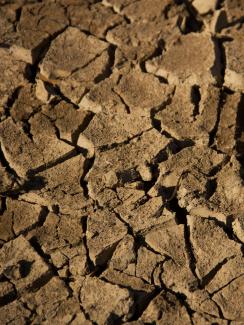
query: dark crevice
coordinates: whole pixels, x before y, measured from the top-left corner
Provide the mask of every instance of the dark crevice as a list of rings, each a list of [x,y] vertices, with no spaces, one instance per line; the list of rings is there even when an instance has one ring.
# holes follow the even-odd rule
[[[31,125],[28,120],[24,120],[26,121],[22,122],[22,128],[26,136],[33,142],[33,136],[31,132]]]
[[[214,295],[230,285],[233,281],[235,281],[241,277],[243,277],[243,274],[240,274],[240,275],[232,279],[221,287],[214,291],[210,294],[210,297],[213,297]]]
[[[221,268],[232,258],[234,258],[234,256],[230,258],[225,258],[222,262],[218,263],[212,270],[201,279],[200,288],[203,289],[209,284]]]
[[[95,156],[91,158],[87,158],[84,163],[83,168],[83,174],[80,179],[80,186],[82,187],[84,194],[85,197],[88,198],[89,198],[88,182],[86,178],[86,177],[93,166],[95,161]]]
[[[95,268],[94,264],[91,259],[89,255],[89,249],[87,243],[87,235],[86,237],[87,231],[87,222],[89,217],[85,216],[83,218],[82,216],[81,222],[83,233],[86,235],[83,238],[83,242],[86,252],[87,265],[88,269],[88,273],[90,273],[94,272]]]
[[[153,53],[145,58],[140,62],[140,67],[142,71],[142,72],[147,73],[146,66],[145,68],[146,61],[154,59],[154,58],[162,55],[162,52],[165,46],[165,42],[163,40],[159,40],[157,45]],[[160,81],[164,81],[163,83],[165,83],[165,80],[164,78]]]
[[[237,111],[236,130],[235,139],[236,137],[236,152],[237,158],[241,164],[243,169],[244,167],[244,96],[242,93],[241,99],[238,106]],[[244,172],[242,176],[244,180]]]
[[[19,233],[25,235],[32,230],[38,228],[38,227],[42,227],[45,222],[49,212],[48,208],[44,206],[42,206],[40,213],[38,217],[38,221],[23,231]]]
[[[130,107],[129,106],[124,100],[122,96],[117,92],[116,91],[113,87],[112,90],[120,99],[125,108],[125,109],[128,114],[132,113],[130,111]],[[119,84],[119,81],[118,82]]]
[[[26,180],[22,180],[22,182],[18,182],[18,187],[11,190],[5,191],[7,192],[2,193],[3,195],[8,196],[14,199],[17,199],[20,194],[26,193],[33,190],[39,190],[43,188],[45,186],[46,182],[44,178],[40,176],[32,176]]]
[[[205,195],[206,200],[209,200],[216,191],[217,187],[217,179],[215,178],[211,178],[213,179],[209,179],[207,180],[206,189],[206,197]]]
[[[91,112],[88,112],[81,125],[73,132],[72,137],[72,141],[75,145],[77,143],[80,133],[82,133],[88,126],[92,120],[95,114]]]
[[[185,7],[188,13],[188,16],[187,16],[183,26],[181,28],[181,23],[179,27],[182,34],[187,34],[193,32],[201,32],[203,28],[204,24],[201,17],[200,17],[198,13],[189,0],[184,0]]]
[[[187,223],[187,219],[186,217],[188,213],[187,214],[187,210],[179,205],[177,197],[175,195],[175,197],[171,199],[171,200],[167,202],[167,205],[170,210],[175,213],[175,217],[177,224],[185,224]]]
[[[224,82],[225,73],[226,65],[226,58],[224,46],[223,44],[225,40],[224,39],[214,38],[213,38],[215,54],[215,61],[213,66],[211,69],[213,75],[218,76],[219,76],[219,79],[217,80],[219,84],[219,86],[223,86]]]
[[[194,251],[191,243],[190,236],[190,229],[187,223],[187,217],[188,213],[186,209],[187,208],[180,207],[177,197],[175,196],[171,201],[167,202],[169,209],[175,213],[175,219],[177,224],[183,224],[184,226],[184,230],[185,246],[188,257],[190,269],[197,280],[199,285],[199,280],[197,275],[196,272],[196,260],[194,255]]]
[[[160,293],[161,289],[156,287],[155,288],[151,293],[146,293],[138,291],[138,292],[132,289],[130,290],[132,295],[135,296],[135,311],[130,321],[136,321],[140,318],[143,313],[147,308],[151,301]]]
[[[215,146],[215,138],[217,133],[220,120],[220,119],[222,108],[225,102],[227,94],[226,93],[224,90],[225,89],[221,89],[219,101],[217,109],[217,115],[216,122],[213,129],[212,130],[209,134],[209,141],[208,146],[214,148]]]
[[[152,164],[147,167],[150,168],[150,171],[152,175],[152,179],[149,181],[144,181],[143,184],[143,188],[147,194],[149,191],[155,184],[156,183],[159,176],[160,172],[158,165],[159,164]]]
[[[100,146],[99,148],[98,146],[99,151],[102,152],[108,151],[114,149],[128,144],[135,139],[139,138],[145,133],[153,129],[151,128],[148,129],[143,131],[129,138],[128,139],[121,142],[114,143]]]
[[[62,100],[69,104],[71,104],[77,109],[79,109],[79,107],[76,103],[72,102],[70,98],[67,97],[63,94],[58,86],[58,85],[53,84],[49,82],[46,80],[41,80],[43,81],[47,91],[49,94],[55,96],[55,98],[51,100],[50,104],[56,104]],[[82,95],[81,97],[83,97],[88,91],[87,89]]]
[[[50,162],[46,163],[45,164],[38,167],[34,169],[28,171],[27,175],[29,176],[27,177],[32,177],[37,174],[47,170],[56,166],[80,154],[76,149],[74,149],[72,150],[63,156],[56,159]]]
[[[109,78],[113,71],[113,69],[112,71],[114,65],[115,59],[115,51],[116,47],[115,46],[110,44],[109,49],[108,47],[109,60],[107,64],[101,74],[95,77],[94,82],[96,84],[108,78]]]
[[[66,30],[68,26],[65,26],[65,27],[52,35],[51,35],[35,48],[32,54],[32,55],[34,59],[34,64],[31,65],[30,63],[28,66],[28,71],[26,75],[27,79],[32,83],[35,83],[35,81],[37,74],[39,70],[39,64],[41,61],[45,56],[48,51],[53,40],[61,34]]]
[[[0,197],[0,201],[1,199],[0,204],[0,216],[4,214],[4,213],[7,209],[6,202],[6,197]]]
[[[1,147],[1,142],[0,144],[0,160],[2,165],[13,179],[13,183],[14,181],[18,181],[20,178],[16,172],[10,165],[6,158],[5,157]]]
[[[156,114],[160,112],[166,108],[166,107],[172,103],[172,99],[174,95],[175,90],[170,97],[167,100],[157,107],[151,109],[150,113],[151,123],[154,128],[160,132],[162,131],[161,122],[156,118]]]
[[[16,289],[14,285],[13,286],[13,290],[6,294],[0,297],[0,308],[12,302],[18,298],[18,294]],[[4,281],[9,283],[12,284],[10,280],[9,282],[9,279],[4,276],[3,279]]]
[[[4,113],[6,119],[8,117],[12,114],[10,114],[10,109],[14,104],[15,102],[18,98],[20,91],[22,88],[22,86],[18,86],[20,87],[17,87],[14,91],[9,97],[5,105],[4,106]]]
[[[195,85],[191,87],[191,100],[194,105],[193,114],[194,119],[196,119],[200,112],[199,111],[199,106],[201,99],[200,87],[196,85]]]

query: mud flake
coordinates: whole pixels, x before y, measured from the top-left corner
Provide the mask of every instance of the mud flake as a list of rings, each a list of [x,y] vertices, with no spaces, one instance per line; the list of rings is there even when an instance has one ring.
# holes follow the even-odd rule
[[[188,219],[190,230],[190,236],[196,260],[196,269],[198,273],[199,277],[203,278],[208,275],[211,271],[223,262],[224,260],[234,256],[240,254],[240,246],[235,242],[230,240],[224,231],[214,220],[210,220],[203,218],[189,216]],[[216,246],[218,248],[216,251]]]
[[[149,304],[147,308],[143,313],[141,317],[141,320],[146,323],[152,322],[156,320],[158,324],[172,324],[172,322],[177,323],[191,324],[191,321],[186,309],[173,294],[163,292],[154,298]]]
[[[236,321],[243,321],[244,317],[243,312],[244,307],[243,304],[244,299],[243,294],[243,276],[238,278],[225,287],[220,291],[213,296],[213,300],[217,302],[221,309],[225,318],[228,319]]]
[[[73,102],[78,103],[89,84],[93,85],[96,78],[104,72],[109,62],[108,47],[107,43],[98,39],[93,36],[88,36],[77,28],[69,27],[53,41],[40,66],[40,75],[60,88],[61,92]]]
[[[173,90],[173,88],[167,85],[160,83],[158,79],[151,75],[139,71],[139,70],[135,70],[130,72],[126,75],[122,77],[119,83],[115,88],[116,92],[123,98],[125,102],[131,109],[141,113],[141,115],[146,115],[150,114],[150,109],[155,108],[162,105],[166,103],[170,96]]]
[[[244,40],[243,33],[243,27],[242,30],[235,32],[232,36],[234,37],[232,41],[228,42],[225,43],[226,66],[225,75],[225,86],[235,91],[243,91],[244,77],[244,67],[243,50],[243,46],[240,47],[240,44],[243,44]]]
[[[78,29],[89,31],[93,35],[99,38],[105,37],[107,30],[123,22],[122,16],[114,14],[112,9],[104,6],[98,3],[91,6],[84,5],[82,6],[72,5],[68,7],[68,14],[71,21],[71,25],[80,28]]]
[[[161,128],[177,139],[181,140],[184,139],[191,139],[195,142],[201,145],[207,145],[209,141],[209,134],[213,129],[216,124],[219,101],[219,89],[212,87],[203,87],[198,89],[197,86],[189,87],[188,83],[177,86],[172,102],[163,110],[156,114],[155,118],[161,122]]]
[[[138,180],[139,174],[137,170],[138,165],[146,162],[150,164],[156,156],[169,142],[167,138],[163,136],[156,130],[152,129],[143,133],[140,137],[134,139],[127,144],[107,151],[102,152],[96,155],[96,159],[92,169],[88,176],[88,185],[89,193],[92,198],[98,197],[104,188],[118,187],[124,184],[128,184]],[[112,185],[110,181],[112,179],[107,174],[111,175],[112,171],[117,178],[113,178],[115,183]]]
[[[53,206],[57,205],[60,207],[60,211],[66,214],[72,212],[79,210],[85,207],[90,204],[89,200],[85,197],[83,188],[80,185],[80,181],[84,172],[83,170],[85,159],[79,155],[72,158],[66,160],[58,164],[38,173],[35,177],[36,177],[44,181],[40,188],[28,193],[22,195],[23,199],[40,204],[46,206],[50,207],[51,211]]]
[[[82,306],[89,315],[90,319],[98,323],[103,324],[116,324],[117,319],[121,319],[128,320],[132,315],[132,311],[134,302],[128,290],[113,284],[107,283],[97,278],[88,277],[84,282],[81,289],[80,298],[82,302]]]
[[[35,4],[31,4],[23,7],[20,18],[20,20],[17,25],[17,32],[14,40],[12,43],[11,50],[14,56],[18,59],[26,62],[32,64],[36,62],[41,52],[48,44],[48,42],[52,36],[64,29],[68,24],[68,20],[66,17],[64,9],[59,4],[55,3],[47,4],[37,3]],[[53,12],[55,12],[55,17],[54,19]]]
[[[203,2],[200,0],[194,0],[193,3],[193,5],[198,12],[203,15],[209,13],[211,11],[213,12],[215,10],[218,3],[218,1],[216,0],[208,0]]]
[[[135,275],[136,258],[135,243],[133,236],[129,235],[126,235],[118,244],[113,254],[109,264],[112,269],[118,270],[130,275]]]
[[[232,225],[234,233],[237,237],[243,244],[244,240],[244,219],[242,215],[238,215],[240,216],[237,216],[235,220],[234,220]]]
[[[28,309],[25,308],[22,302],[16,300],[12,302],[2,307],[1,306],[1,311],[0,320],[2,323],[3,324],[22,324],[26,322],[30,317],[31,313]]]
[[[89,255],[95,265],[102,265],[106,263],[111,257],[116,247],[120,241],[127,233],[127,227],[118,219],[114,213],[112,213],[108,210],[98,211],[90,215],[88,219],[87,230],[87,243],[89,251]]]
[[[136,276],[143,279],[149,283],[153,284],[152,281],[154,282],[153,276],[157,265],[164,261],[164,258],[158,254],[156,254],[150,250],[143,246],[141,246],[138,250],[137,256],[136,271]]]
[[[215,46],[214,43],[208,34],[191,33],[191,34],[184,35],[175,40],[169,49],[162,55],[146,62],[146,70],[151,73],[164,78],[171,84],[178,84],[186,81],[192,85],[202,85],[215,84],[220,76],[220,68],[219,64],[216,60]],[[185,55],[182,57],[182,52]]]
[[[0,48],[0,55],[1,59],[0,66],[0,97],[1,97],[0,101],[1,109],[0,113],[2,116],[2,107],[6,106],[8,100],[14,93],[17,88],[23,86],[27,83],[26,77],[26,69],[27,67],[25,63],[20,61],[15,60],[8,49],[4,48]]]
[[[19,236],[19,237],[7,243],[1,248],[0,253],[0,274],[4,274],[8,278],[9,278],[19,292],[23,292],[36,284],[40,279],[47,275],[50,271],[48,266],[43,260],[35,251],[27,240],[23,236]]]
[[[69,145],[59,140],[56,136],[56,132],[48,118],[39,113],[30,118],[30,135],[25,133],[20,123],[14,123],[10,117],[0,124],[0,139],[3,152],[11,167],[16,171],[18,175],[24,177],[32,172],[36,169],[70,152],[73,148]],[[14,141],[18,138],[18,142]]]
[[[77,141],[79,130],[82,126],[88,114],[80,110],[75,109],[72,104],[67,103],[62,101],[54,106],[46,105],[43,109],[43,113],[47,115],[52,121],[58,129],[59,131],[60,138],[66,140],[70,142]]]

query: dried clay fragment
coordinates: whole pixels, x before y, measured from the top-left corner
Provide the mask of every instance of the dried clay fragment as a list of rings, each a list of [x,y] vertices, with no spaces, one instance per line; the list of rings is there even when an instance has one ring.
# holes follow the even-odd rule
[[[225,75],[224,82],[225,80],[225,86],[233,90],[234,91],[238,91],[242,92],[244,89],[244,49],[243,42],[244,44],[243,28],[237,31],[232,34],[233,40],[225,43],[226,66]]]
[[[27,240],[23,236],[19,236],[19,237],[3,245],[3,246],[0,250],[0,274],[6,276],[15,286],[18,292],[22,292],[36,285],[40,279],[46,277],[50,271],[48,266],[43,260],[35,251]]]
[[[52,84],[58,86],[63,95],[64,95],[72,101],[77,104],[86,90],[93,86],[95,81],[105,72],[109,64],[108,44],[90,35],[88,36],[77,28],[69,27],[53,41],[40,66],[40,77]]]
[[[133,314],[133,299],[130,295],[128,289],[120,288],[119,286],[105,282],[97,278],[93,277],[88,277],[83,284],[80,294],[80,300],[82,301],[82,305],[84,309],[89,315],[90,319],[99,324],[115,324],[120,319],[128,320]]]
[[[175,40],[167,51],[160,56],[146,62],[146,70],[151,73],[164,78],[171,84],[178,84],[185,81],[189,82],[192,85],[203,85],[214,84],[220,80],[220,62],[216,59],[217,53],[217,49],[216,45],[209,34],[189,33],[191,34],[183,35]]]

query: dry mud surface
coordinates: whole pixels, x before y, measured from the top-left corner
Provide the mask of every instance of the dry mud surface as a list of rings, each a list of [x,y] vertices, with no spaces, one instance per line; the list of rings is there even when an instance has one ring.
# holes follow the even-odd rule
[[[155,0],[80,0],[8,1],[0,0],[0,325],[44,324],[101,325],[106,324],[217,325],[244,325],[244,270],[243,253],[244,231],[244,26],[244,2],[240,0],[195,0],[191,1]]]

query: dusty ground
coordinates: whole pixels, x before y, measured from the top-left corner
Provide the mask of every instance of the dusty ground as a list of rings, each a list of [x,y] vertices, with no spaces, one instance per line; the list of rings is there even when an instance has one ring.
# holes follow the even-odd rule
[[[207,324],[231,325],[244,324],[244,264],[242,256],[244,237],[244,189],[243,182],[244,150],[244,29],[243,24],[244,4],[243,0],[196,0],[192,1],[154,0],[82,0],[8,1],[0,0],[0,249],[0,324],[70,324],[74,325],[107,324],[184,324],[202,325]]]

